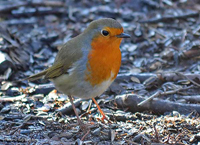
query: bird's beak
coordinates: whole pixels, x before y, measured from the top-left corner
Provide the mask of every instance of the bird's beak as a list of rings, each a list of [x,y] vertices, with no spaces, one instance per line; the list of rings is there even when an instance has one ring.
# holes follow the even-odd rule
[[[121,38],[130,38],[131,36],[130,35],[125,33],[120,33],[122,34],[116,35],[116,37]]]

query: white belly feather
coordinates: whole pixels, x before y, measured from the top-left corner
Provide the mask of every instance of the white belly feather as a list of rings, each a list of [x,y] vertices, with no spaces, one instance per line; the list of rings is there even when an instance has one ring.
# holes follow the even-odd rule
[[[100,84],[93,86],[88,82],[84,80],[80,80],[77,76],[73,76],[73,74],[72,72],[72,76],[70,76],[66,74],[64,74],[60,76],[55,79],[52,80],[54,83],[57,89],[67,95],[70,95],[75,96],[81,98],[92,98],[98,96],[100,96],[103,92],[107,90],[107,89],[111,84],[113,81],[113,77],[114,75],[111,71],[111,75],[109,79],[105,81]]]

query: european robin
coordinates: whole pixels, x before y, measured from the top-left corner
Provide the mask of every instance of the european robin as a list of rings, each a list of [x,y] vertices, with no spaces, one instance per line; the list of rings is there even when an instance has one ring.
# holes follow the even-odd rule
[[[39,73],[29,77],[27,79],[31,81],[42,78],[51,80],[59,91],[67,95],[68,95],[79,124],[83,125],[73,103],[72,96],[83,98],[92,98],[94,102],[105,119],[105,115],[95,100],[94,97],[101,95],[111,84],[117,76],[121,63],[121,57],[120,44],[123,38],[130,38],[130,35],[123,33],[123,28],[120,23],[113,19],[109,18],[106,18],[92,21],[89,26],[79,35],[73,38],[69,41],[65,43],[59,51],[56,57],[53,65],[47,69]]]

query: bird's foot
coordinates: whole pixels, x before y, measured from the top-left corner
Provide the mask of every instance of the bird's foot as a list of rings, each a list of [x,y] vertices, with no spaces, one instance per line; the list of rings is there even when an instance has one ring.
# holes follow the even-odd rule
[[[113,122],[109,120],[106,116],[104,112],[103,112],[98,104],[94,98],[92,98],[92,99],[96,105],[99,111],[103,117],[102,116],[101,120],[104,124],[104,120],[107,120],[109,122],[107,123],[111,123]]]
[[[81,140],[83,141],[88,134],[89,134],[90,130],[88,126],[89,125],[84,124],[81,120],[76,110],[76,108],[74,104],[71,96],[68,96],[72,105],[72,107],[77,118],[78,123],[80,127],[80,128],[85,134],[82,138]]]
[[[106,121],[107,119],[108,123],[112,123],[112,121],[108,119],[105,115],[105,113],[101,119],[101,120],[103,123],[105,119]]]
[[[88,125],[83,123],[84,122],[79,122],[80,129],[85,133],[83,137],[82,136],[81,141],[85,141],[84,140],[90,132],[90,129]]]
[[[83,123],[84,122],[79,122],[80,129],[84,132],[86,132],[91,129],[89,127],[88,125]]]

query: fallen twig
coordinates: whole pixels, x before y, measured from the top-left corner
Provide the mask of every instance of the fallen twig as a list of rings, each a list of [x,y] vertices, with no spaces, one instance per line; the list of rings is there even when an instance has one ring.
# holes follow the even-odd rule
[[[151,111],[152,111],[156,114],[162,114],[166,112],[177,111],[181,113],[186,114],[191,112],[195,110],[199,113],[200,113],[200,105],[198,104],[188,104],[178,103],[166,100],[164,100],[156,98],[152,99],[152,101],[146,103],[141,106],[136,105],[138,104],[143,101],[144,101],[144,98],[140,97],[136,95],[130,94],[126,94],[128,95],[120,95],[116,97],[116,100],[117,106],[123,108],[128,107],[131,112],[141,112],[146,110]]]
[[[159,90],[160,91],[158,91],[154,94],[143,101],[138,104],[138,106],[141,106],[150,101],[154,98],[159,96],[166,95],[174,94],[180,91],[186,90],[191,88],[194,86],[189,86],[189,87],[177,89],[169,91],[163,92]]]
[[[194,12],[192,13],[186,14],[175,16],[164,16],[160,18],[153,18],[148,20],[138,21],[141,23],[154,23],[163,22],[167,22],[177,19],[185,19],[191,17],[198,17],[199,15],[199,13],[198,12]]]
[[[161,91],[158,91],[152,95],[145,100],[139,103],[138,106],[141,106],[150,101],[154,98],[159,96],[161,93]]]
[[[188,80],[195,85],[199,87],[200,87],[200,84],[197,83],[191,79],[187,76],[179,72],[175,72],[182,77],[186,78]]]
[[[6,102],[11,101],[9,102],[19,101],[27,96],[24,94],[19,96],[13,97],[0,97],[0,102]]]
[[[64,2],[60,1],[31,1],[27,2],[19,2],[16,4],[12,4],[5,6],[4,4],[1,8],[0,6],[0,15],[1,13],[3,14],[11,12],[13,10],[23,6],[45,6],[58,7],[62,7],[66,4]]]
[[[185,100],[190,102],[193,103],[200,103],[200,95],[196,95],[192,96],[183,96],[177,97],[181,99],[185,99]]]
[[[156,82],[154,81],[167,82],[176,82],[183,79],[183,77],[183,76],[181,76],[176,72],[167,72],[163,73],[147,73],[133,74],[129,74],[131,73],[119,75],[118,76],[115,81],[118,82],[122,82],[124,81],[122,80],[131,81],[131,78],[134,77],[138,78],[141,83],[142,83],[146,80],[151,77],[155,77],[157,79],[153,81]],[[184,74],[184,78],[185,77],[186,77],[190,80],[200,80],[200,74],[196,74],[186,73],[188,74]]]

